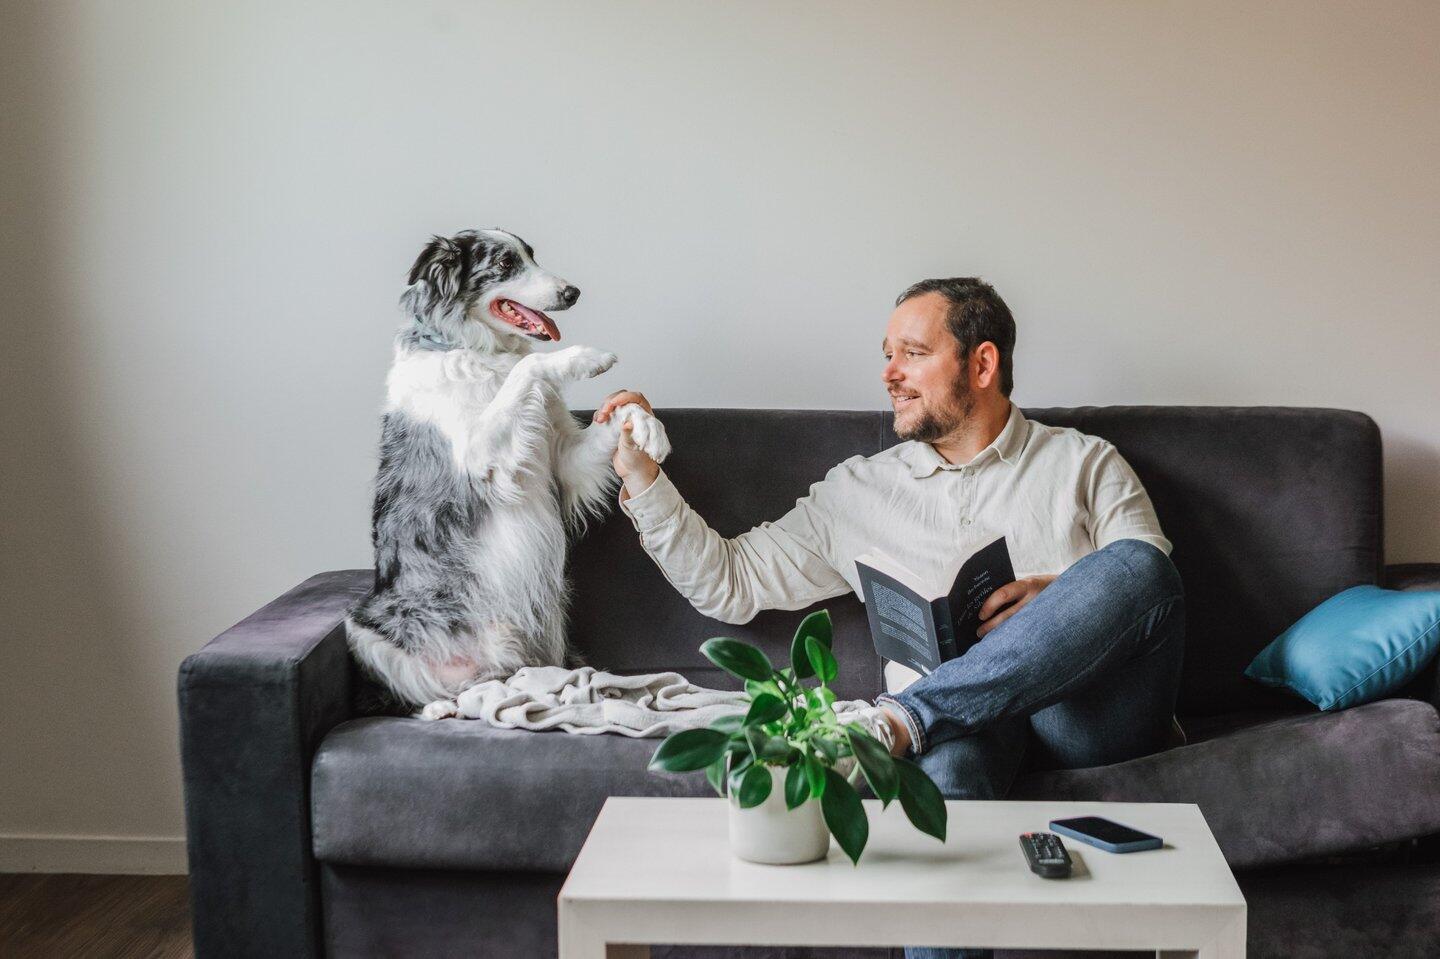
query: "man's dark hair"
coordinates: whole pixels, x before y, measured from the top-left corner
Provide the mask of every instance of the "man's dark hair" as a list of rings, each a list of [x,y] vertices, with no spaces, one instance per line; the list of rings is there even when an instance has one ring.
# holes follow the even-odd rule
[[[937,278],[922,280],[908,287],[895,301],[897,306],[917,296],[933,292],[941,294],[949,303],[946,320],[947,327],[959,344],[961,358],[967,357],[971,349],[986,341],[993,342],[998,350],[1002,394],[1009,398],[1013,387],[1013,371],[1012,356],[1016,338],[1016,327],[1010,310],[992,286],[977,278]]]

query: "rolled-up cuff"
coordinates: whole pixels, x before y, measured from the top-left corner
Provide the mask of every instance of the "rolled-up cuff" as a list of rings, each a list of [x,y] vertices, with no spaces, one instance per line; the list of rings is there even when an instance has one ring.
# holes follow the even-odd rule
[[[678,513],[684,502],[678,491],[662,470],[645,490],[621,500],[619,504],[621,510],[630,517],[635,528],[643,534],[654,530]]]
[[[875,702],[888,702],[896,707],[902,720],[906,727],[910,737],[910,745],[907,750],[907,755],[917,755],[924,752],[928,747],[928,743],[918,717],[914,711],[890,694],[880,694]]]

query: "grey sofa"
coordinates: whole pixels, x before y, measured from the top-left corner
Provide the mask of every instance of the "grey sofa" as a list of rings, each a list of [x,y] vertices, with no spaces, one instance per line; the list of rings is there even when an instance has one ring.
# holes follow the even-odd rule
[[[1251,957],[1435,956],[1440,937],[1440,697],[1433,665],[1397,697],[1328,715],[1241,676],[1251,656],[1305,611],[1346,586],[1378,582],[1398,588],[1440,588],[1440,565],[1383,566],[1380,435],[1368,416],[1346,411],[1276,408],[1117,407],[1027,410],[1030,418],[1102,436],[1117,444],[1151,492],[1187,590],[1188,641],[1179,712],[1190,741],[1165,752],[1100,769],[1027,771],[1011,795],[1023,798],[1198,802],[1249,898]],[[644,769],[656,741],[500,730],[475,722],[437,722],[369,713],[370,691],[347,655],[341,617],[371,581],[368,569],[319,573],[246,618],[185,661],[178,682],[196,952],[200,956],[480,956],[534,959],[555,953],[555,895],[605,797],[612,795],[705,795],[703,776],[655,776]],[[896,442],[888,412],[661,410],[677,451],[666,469],[699,513],[726,536],[779,516],[833,465],[853,454],[872,454]],[[629,522],[617,512],[574,546],[572,639],[592,666],[619,671],[679,670],[702,685],[731,684],[696,652],[702,639],[721,634],[751,639],[779,656],[802,612],[766,612],[741,628],[706,620],[675,593],[641,550]],[[825,602],[836,620],[841,697],[871,697],[882,685],[860,603],[846,596]],[[784,950],[759,946],[735,951],[658,946],[655,956],[885,956],[887,950]]]

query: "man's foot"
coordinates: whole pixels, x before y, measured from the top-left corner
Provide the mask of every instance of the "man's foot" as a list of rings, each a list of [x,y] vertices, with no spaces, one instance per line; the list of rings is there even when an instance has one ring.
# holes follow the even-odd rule
[[[853,715],[855,721],[859,723],[894,756],[902,756],[911,744],[908,730],[903,721],[888,707],[877,704],[860,708]]]

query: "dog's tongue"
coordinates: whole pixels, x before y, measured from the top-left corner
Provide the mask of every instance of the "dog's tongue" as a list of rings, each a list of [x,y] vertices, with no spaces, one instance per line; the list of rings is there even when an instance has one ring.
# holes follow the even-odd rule
[[[556,325],[545,313],[531,309],[512,299],[510,302],[517,311],[534,323],[543,327],[550,340],[558,342],[561,338],[560,333]]]

